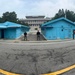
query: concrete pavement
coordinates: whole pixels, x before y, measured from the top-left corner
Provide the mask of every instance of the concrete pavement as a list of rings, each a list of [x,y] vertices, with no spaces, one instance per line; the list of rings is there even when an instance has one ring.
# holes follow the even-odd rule
[[[4,39],[6,40],[2,39],[1,38],[0,43],[45,43],[56,42],[60,42],[69,41],[73,41],[73,39],[68,39],[60,40],[62,39],[56,40],[42,40],[36,41],[38,40],[32,41],[26,41],[18,39],[14,40],[8,40]]]
[[[21,73],[27,75],[34,75],[32,74],[37,75],[47,73],[48,73],[59,70],[63,68],[65,68],[73,64],[75,64],[75,40],[59,41],[53,42],[55,41],[51,42],[50,41],[46,42],[42,41],[43,42],[30,42],[26,41],[28,42],[23,41],[18,43],[10,42],[9,43],[6,39],[5,41],[5,43],[3,39],[3,42],[0,42],[0,68],[6,70],[10,72]],[[62,75],[68,75],[66,74],[70,75],[75,74],[75,69],[72,69],[74,70],[68,72]]]

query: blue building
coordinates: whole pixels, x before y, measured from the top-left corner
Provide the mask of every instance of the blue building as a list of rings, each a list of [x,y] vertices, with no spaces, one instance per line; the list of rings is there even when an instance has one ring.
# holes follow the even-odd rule
[[[0,38],[7,39],[15,39],[20,38],[23,33],[29,31],[30,28],[27,26],[22,25],[11,22],[10,22],[6,21],[8,22],[2,23],[0,25]]]
[[[74,33],[73,33],[75,29],[75,24],[71,21],[67,19],[62,17],[63,18],[61,18],[54,20],[48,22],[41,25],[41,31],[45,38],[48,40],[62,39],[69,39],[74,38]]]

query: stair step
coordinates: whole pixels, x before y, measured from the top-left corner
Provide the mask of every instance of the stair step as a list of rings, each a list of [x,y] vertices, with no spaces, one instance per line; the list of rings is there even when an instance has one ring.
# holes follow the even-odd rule
[[[37,35],[32,33],[28,33],[27,37],[28,41],[37,41]],[[46,40],[41,33],[40,37],[40,41],[45,40]],[[24,40],[24,36],[22,35],[19,39],[23,41]]]

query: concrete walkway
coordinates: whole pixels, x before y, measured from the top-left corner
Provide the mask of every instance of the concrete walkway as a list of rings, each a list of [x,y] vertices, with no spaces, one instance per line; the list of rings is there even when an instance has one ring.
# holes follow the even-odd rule
[[[57,72],[54,72],[46,74],[39,74],[42,75],[57,75],[62,74],[73,69],[75,69],[75,65],[71,65],[73,66],[70,66],[64,69],[56,71]],[[17,74],[5,71],[1,69],[0,68],[0,73],[7,75],[24,75],[22,74]]]
[[[46,41],[39,42],[41,41],[36,42],[38,41],[33,42],[25,41],[21,41],[16,43],[12,42],[16,40],[0,40],[0,68],[3,70],[5,70],[9,72],[20,74],[29,75],[35,75],[46,74],[51,72],[55,72],[64,69],[62,68],[67,68],[69,66],[73,64],[75,64],[75,40],[66,40],[66,41],[64,40],[59,42],[57,39],[55,43],[55,41],[50,42],[52,41],[48,41],[44,42]],[[62,74],[65,75],[73,75],[73,74],[75,75],[75,69],[72,70],[67,72],[68,73]],[[4,72],[6,73],[8,72]]]
[[[0,43],[47,43],[56,42],[60,42],[69,41],[73,41],[73,39],[68,39],[60,40],[62,39],[58,40],[44,40],[36,41],[38,40],[32,41],[26,41],[18,39],[14,40],[8,40],[0,39]]]
[[[46,74],[40,74],[43,75],[59,75],[69,71],[73,69],[75,69],[75,64],[73,65],[61,70],[58,70],[58,71]]]

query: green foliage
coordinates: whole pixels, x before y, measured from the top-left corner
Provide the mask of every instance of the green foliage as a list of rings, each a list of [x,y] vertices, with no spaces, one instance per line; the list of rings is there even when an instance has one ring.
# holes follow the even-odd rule
[[[74,22],[75,22],[75,13],[72,11],[65,9],[67,10],[61,9],[59,9],[58,13],[56,13],[54,17],[53,16],[52,20],[62,17],[64,17]]]
[[[56,13],[54,17],[51,19],[56,19],[61,17],[65,17],[65,13],[64,9],[59,9],[58,13]]]
[[[35,30],[38,30],[38,28],[35,28]]]
[[[0,16],[0,23],[3,23],[3,20]]]
[[[24,25],[28,26],[30,26],[23,21],[25,20],[21,20],[17,18],[17,16],[16,12],[12,11],[14,12],[10,12],[6,11],[8,12],[3,13],[2,17],[0,17],[0,23],[2,23],[8,21],[13,22]],[[53,20],[61,17],[65,17],[70,20],[74,22],[75,22],[75,13],[72,11],[65,9],[67,10],[61,9],[59,9],[57,13],[55,15],[51,20]]]
[[[2,23],[8,21],[13,22],[27,26],[29,25],[27,24],[23,21],[18,19],[17,16],[17,14],[13,11],[14,12],[10,12],[6,11],[8,12],[3,13],[2,17],[0,17],[0,23]]]
[[[14,12],[5,12],[4,14],[3,12],[2,21],[4,22],[8,21],[13,22],[17,22],[17,14]]]
[[[65,15],[66,13],[66,18],[67,18],[72,21],[75,22],[75,13],[73,11],[67,10],[66,9]]]

